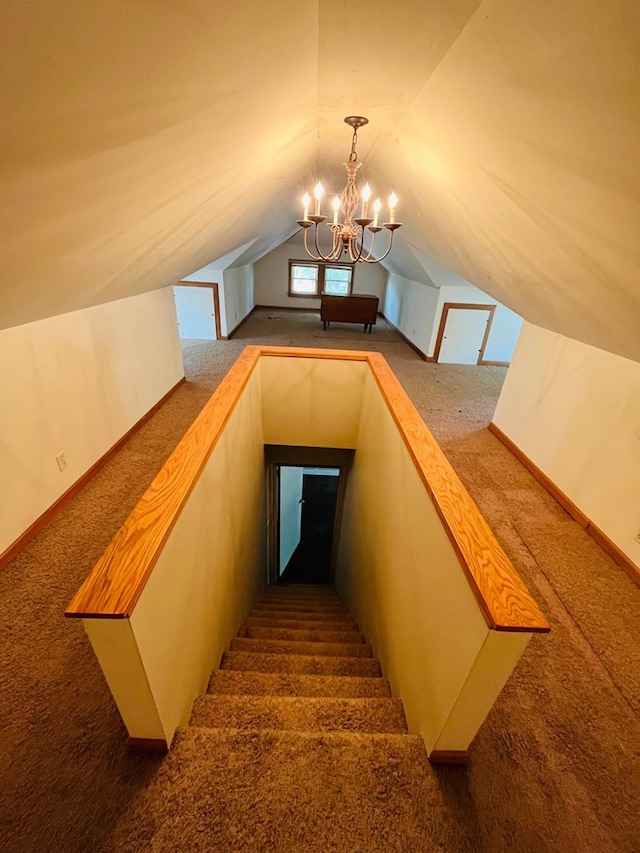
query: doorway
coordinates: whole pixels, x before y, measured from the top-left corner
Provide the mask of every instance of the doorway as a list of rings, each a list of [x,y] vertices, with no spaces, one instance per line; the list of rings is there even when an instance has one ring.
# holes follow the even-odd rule
[[[492,305],[457,303],[444,303],[443,311],[434,352],[434,360],[439,363],[476,365],[482,363],[496,307]]]
[[[332,584],[338,549],[341,515],[347,471],[353,457],[353,451],[344,449],[279,446],[265,446],[268,490],[268,555],[270,583]]]
[[[173,288],[178,323],[179,337],[206,340],[221,340],[219,296],[218,283],[182,282]]]
[[[285,466],[276,466],[276,474],[278,481],[279,511],[279,583],[303,583],[326,584],[331,580],[331,561],[340,476],[340,468]]]

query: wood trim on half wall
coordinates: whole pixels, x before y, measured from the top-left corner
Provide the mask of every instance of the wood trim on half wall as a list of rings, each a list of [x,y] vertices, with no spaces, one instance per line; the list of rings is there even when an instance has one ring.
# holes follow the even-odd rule
[[[598,527],[587,517],[565,493],[561,491],[558,487],[501,429],[492,422],[487,427],[523,465],[532,475],[565,510],[597,543],[630,578],[640,587],[640,568]]]
[[[127,747],[131,752],[140,752],[165,755],[169,750],[169,746],[164,739],[138,738],[128,736]]]
[[[0,556],[0,569],[4,568],[55,516],[59,511],[65,507],[115,454],[137,430],[149,420],[162,405],[186,380],[184,376],[145,414],[73,484],[21,534]]]

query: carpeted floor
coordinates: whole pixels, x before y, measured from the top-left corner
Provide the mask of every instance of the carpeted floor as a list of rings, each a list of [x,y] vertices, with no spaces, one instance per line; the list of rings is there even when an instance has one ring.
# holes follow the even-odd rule
[[[80,625],[61,616],[65,605],[244,345],[251,342],[380,350],[385,355],[549,619],[553,633],[534,638],[472,746],[469,767],[419,770],[428,781],[416,797],[416,807],[433,831],[424,850],[555,853],[559,851],[637,851],[640,847],[640,769],[638,765],[640,694],[640,592],[486,429],[499,394],[505,369],[427,364],[382,324],[366,336],[355,327],[330,328],[331,338],[319,336],[317,315],[258,310],[230,342],[187,342],[184,349],[188,381],[47,528],[0,575],[1,622],[0,627],[0,850],[5,851],[118,851],[118,828],[149,787],[164,778],[161,759],[127,754],[122,726]],[[137,849],[144,850],[148,839],[140,838]]]

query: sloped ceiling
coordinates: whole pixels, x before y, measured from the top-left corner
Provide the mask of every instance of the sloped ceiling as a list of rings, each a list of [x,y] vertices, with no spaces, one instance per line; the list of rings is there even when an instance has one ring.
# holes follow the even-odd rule
[[[272,3],[183,0],[179,3],[67,0],[21,0],[0,10],[0,69],[4,116],[0,155],[0,264],[0,326],[4,327],[166,286],[249,243],[247,262],[292,236],[302,193],[320,174],[339,188],[351,137],[342,117],[358,112],[371,120],[360,132],[361,173],[378,191],[397,191],[404,242],[393,255],[394,270],[428,284],[430,257],[485,290],[530,321],[640,361],[640,5],[637,0],[541,2],[537,0],[394,0],[278,0]]]

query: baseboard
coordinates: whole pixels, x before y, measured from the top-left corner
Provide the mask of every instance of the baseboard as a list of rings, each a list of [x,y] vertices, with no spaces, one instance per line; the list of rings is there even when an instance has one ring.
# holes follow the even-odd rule
[[[254,307],[257,308],[269,310],[291,312],[316,313],[320,314],[320,307],[303,307],[283,306],[263,304],[259,304]]]
[[[587,530],[589,519],[553,482],[547,475],[538,468],[503,431],[492,422],[488,426],[489,431],[493,433],[544,487],[551,495],[580,526]]]
[[[468,763],[468,752],[463,750],[456,751],[452,750],[435,750],[428,756],[431,764],[442,765],[442,764],[455,765],[464,765]]]
[[[586,531],[596,542],[614,561],[618,566],[624,570],[631,580],[640,586],[640,566],[635,565],[631,560],[603,531],[590,521],[589,522]]]
[[[632,580],[640,586],[640,568],[601,530],[573,503],[570,498],[557,487],[549,477],[536,466],[501,429],[491,422],[488,428],[512,453],[534,477],[568,513],[597,543]]]
[[[504,366],[508,367],[511,363],[509,361],[489,360],[479,360],[478,363],[479,366]]]
[[[230,340],[232,337],[242,326],[250,317],[254,312],[258,306],[254,305],[253,307],[237,325],[230,331],[228,333],[226,337],[224,336],[221,337],[222,340]]]
[[[143,752],[163,755],[168,753],[169,749],[167,742],[163,739],[139,738],[129,737],[127,741],[127,748],[133,752]]]
[[[396,326],[381,312],[378,313],[384,320],[403,340],[407,344],[426,362],[435,362],[435,358],[432,356],[428,356],[414,343]]]
[[[138,429],[143,425],[186,380],[184,376],[106,452],[18,537],[0,556],[0,569],[4,568],[46,525],[53,517],[76,496],[92,478],[115,454]]]

